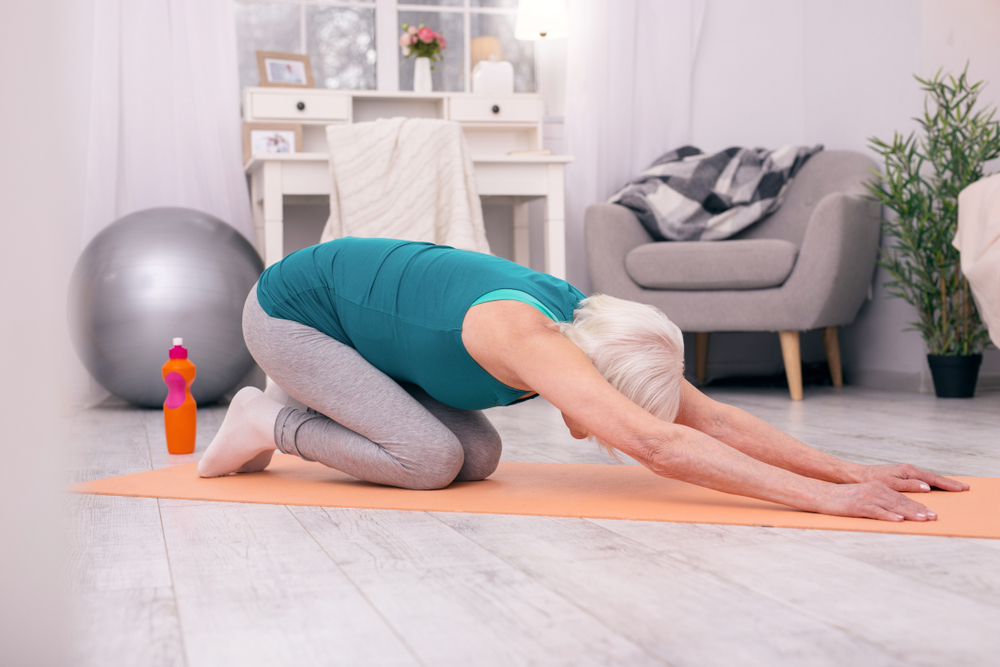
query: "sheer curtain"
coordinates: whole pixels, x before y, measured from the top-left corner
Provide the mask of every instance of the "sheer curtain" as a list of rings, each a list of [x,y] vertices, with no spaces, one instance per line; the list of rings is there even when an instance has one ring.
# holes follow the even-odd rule
[[[155,206],[178,206],[198,209],[226,221],[252,241],[253,231],[246,183],[242,168],[240,105],[233,0],[94,0],[94,29],[86,201],[82,224],[83,244],[116,219],[131,212]]]
[[[589,292],[583,233],[583,216],[586,205],[605,200],[631,176],[648,166],[659,155],[691,140],[692,74],[706,0],[569,0],[570,32],[568,47],[565,128],[567,152],[576,158],[566,169],[567,252],[569,281]]]

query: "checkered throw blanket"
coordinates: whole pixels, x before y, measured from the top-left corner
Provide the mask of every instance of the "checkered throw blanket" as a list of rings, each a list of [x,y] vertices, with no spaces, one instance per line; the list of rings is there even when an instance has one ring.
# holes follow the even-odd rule
[[[785,146],[774,150],[734,147],[714,154],[705,154],[695,147],[686,146],[663,155],[609,199],[609,203],[617,203],[631,209],[654,239],[680,241],[715,240],[728,238],[776,210],[780,205],[791,179],[808,158],[824,148],[819,145],[812,147]]]

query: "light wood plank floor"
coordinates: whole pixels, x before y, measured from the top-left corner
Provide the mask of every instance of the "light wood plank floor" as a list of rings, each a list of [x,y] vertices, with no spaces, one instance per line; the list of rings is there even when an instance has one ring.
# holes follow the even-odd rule
[[[71,586],[76,614],[74,664],[107,666],[322,665],[582,665],[763,666],[1000,665],[1000,541],[668,523],[253,505],[69,495],[72,531]],[[714,390],[711,396],[740,406],[824,450],[861,462],[906,461],[946,474],[1000,477],[1000,393],[983,394],[968,401],[849,388],[807,390],[805,402],[791,403],[781,390]],[[220,425],[225,408],[200,410],[198,453],[185,458],[166,455],[161,413],[110,404],[76,414],[71,434],[71,481],[80,481],[195,461]],[[505,441],[505,461],[611,463],[593,444],[571,439],[554,407],[540,400],[489,412]]]

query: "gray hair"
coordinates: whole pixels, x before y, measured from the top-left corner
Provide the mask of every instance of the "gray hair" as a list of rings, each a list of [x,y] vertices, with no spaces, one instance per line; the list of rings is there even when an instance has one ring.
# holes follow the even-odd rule
[[[630,400],[663,421],[673,422],[680,408],[680,398],[684,367],[684,345],[682,332],[661,310],[649,305],[598,294],[581,301],[574,313],[574,321],[559,323],[562,334],[579,347],[607,381]],[[598,443],[614,455],[609,445],[598,438]]]

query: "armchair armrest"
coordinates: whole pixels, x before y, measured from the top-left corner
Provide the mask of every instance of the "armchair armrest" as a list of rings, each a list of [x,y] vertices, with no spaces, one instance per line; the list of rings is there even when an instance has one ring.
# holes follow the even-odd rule
[[[626,298],[640,289],[627,274],[625,263],[626,255],[637,246],[654,241],[633,213],[627,208],[616,204],[596,203],[587,207],[584,220],[586,253],[592,286],[595,292],[617,295]]]
[[[864,300],[872,280],[879,243],[880,227],[879,207],[876,203],[856,194],[834,193],[826,196],[817,204],[810,218],[795,267],[782,288],[788,301],[786,303],[788,312],[809,313],[808,321],[803,323],[801,330],[849,324],[854,320]]]

